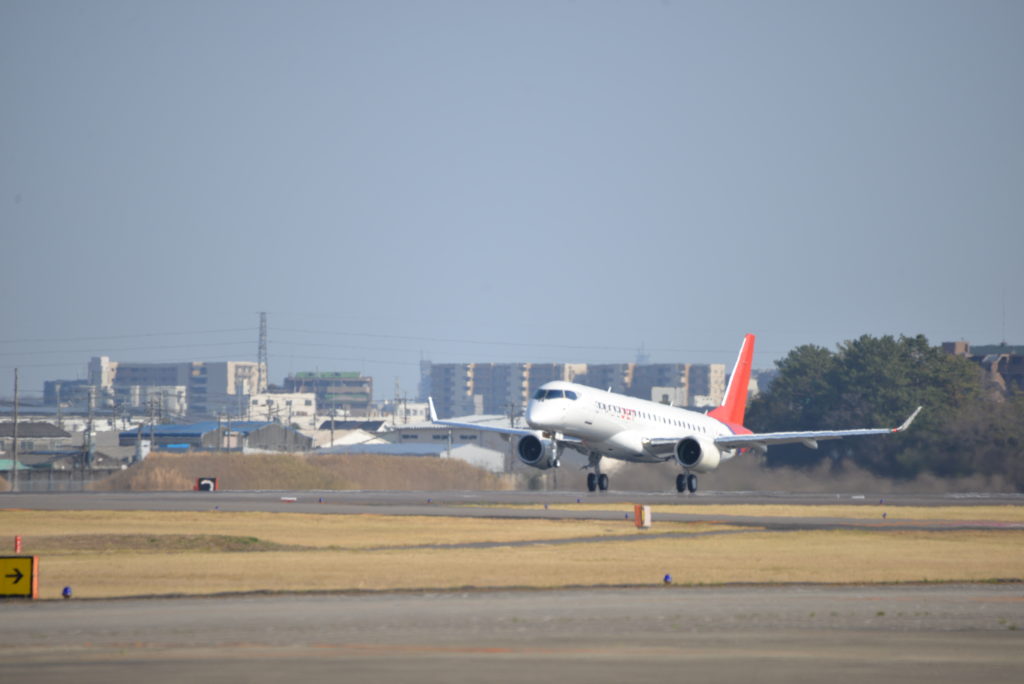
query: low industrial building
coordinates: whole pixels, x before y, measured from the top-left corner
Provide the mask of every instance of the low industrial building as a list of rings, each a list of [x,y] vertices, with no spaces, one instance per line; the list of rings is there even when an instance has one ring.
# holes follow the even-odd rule
[[[71,435],[66,431],[46,422],[29,422],[19,421],[17,427],[18,453],[27,453],[35,451],[56,451],[68,449],[71,445]],[[11,452],[14,439],[14,421],[0,423],[0,449],[5,455]]]
[[[313,440],[293,429],[273,422],[228,422],[207,421],[184,425],[162,425],[142,426],[137,429],[119,433],[119,443],[121,447],[134,446],[141,440],[148,440],[152,450],[203,451],[258,451],[285,452],[307,451],[312,448]]]

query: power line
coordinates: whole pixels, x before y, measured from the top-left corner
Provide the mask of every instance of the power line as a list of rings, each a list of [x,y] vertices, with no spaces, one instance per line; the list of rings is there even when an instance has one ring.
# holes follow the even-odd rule
[[[61,338],[46,338],[26,339],[0,340],[0,344],[37,343],[46,342],[64,342],[138,338],[151,337],[159,337],[208,334],[234,332],[250,332],[249,328],[233,328],[231,329],[216,329],[196,331],[184,331],[149,333],[126,334],[103,336],[92,336]]]
[[[276,353],[272,355],[281,359],[299,359],[310,360],[333,361],[339,361],[349,363],[371,363],[385,365],[403,365],[419,367],[420,361],[402,361],[360,358],[337,357],[304,355],[295,355],[284,353]]]
[[[619,346],[553,344],[538,342],[517,342],[414,336],[357,332],[347,332],[293,329],[289,328],[274,328],[278,331],[302,334],[348,336],[404,340],[424,342],[450,343],[529,348],[544,348],[578,350],[620,351],[635,352],[635,347]],[[725,351],[724,349],[693,349],[651,348],[649,352],[717,353]]]
[[[170,345],[154,345],[139,347],[131,347],[104,349],[104,354],[114,352],[177,349],[198,348],[218,346],[241,346],[249,343],[242,341],[233,341],[231,342],[222,342]],[[26,356],[81,353],[79,354],[96,353],[96,347],[87,349],[53,350],[47,350],[16,352],[0,352],[0,356]]]

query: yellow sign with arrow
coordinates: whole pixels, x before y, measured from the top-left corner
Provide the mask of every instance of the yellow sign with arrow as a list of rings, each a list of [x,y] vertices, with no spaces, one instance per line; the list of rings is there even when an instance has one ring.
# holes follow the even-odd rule
[[[38,597],[38,556],[8,556],[0,558],[0,598],[7,597],[21,597],[34,599]]]

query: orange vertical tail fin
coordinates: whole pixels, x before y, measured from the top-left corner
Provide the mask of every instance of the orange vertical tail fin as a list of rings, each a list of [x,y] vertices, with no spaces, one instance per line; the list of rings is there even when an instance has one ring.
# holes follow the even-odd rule
[[[708,415],[724,423],[736,426],[742,426],[744,418],[750,377],[751,371],[755,337],[753,334],[746,334],[726,390],[725,399],[722,405],[710,411]]]

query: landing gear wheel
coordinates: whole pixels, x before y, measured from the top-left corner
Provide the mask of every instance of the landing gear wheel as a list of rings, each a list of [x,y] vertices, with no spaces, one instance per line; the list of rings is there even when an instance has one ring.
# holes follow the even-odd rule
[[[681,473],[677,475],[676,484],[677,492],[681,493],[685,493],[687,490],[687,480],[686,475]]]
[[[698,487],[697,476],[694,474],[690,474],[686,477],[687,483],[687,487],[690,493],[696,493]]]
[[[593,492],[597,489],[598,479],[597,475],[594,473],[587,473],[587,487],[588,491]]]
[[[605,474],[600,474],[597,479],[598,486],[601,491],[606,491],[609,486],[609,477]]]

